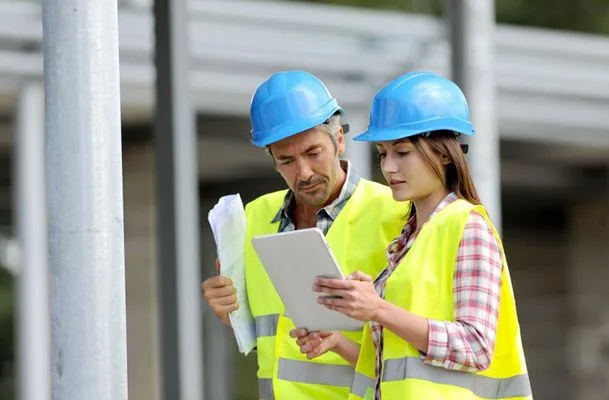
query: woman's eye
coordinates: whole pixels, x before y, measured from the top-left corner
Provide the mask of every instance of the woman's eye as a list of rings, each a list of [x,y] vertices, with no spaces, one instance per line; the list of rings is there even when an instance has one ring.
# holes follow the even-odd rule
[[[407,151],[403,152],[398,152],[396,153],[399,157],[403,157],[409,154],[409,152]]]
[[[384,159],[386,157],[386,153],[380,153],[376,156],[380,159]]]

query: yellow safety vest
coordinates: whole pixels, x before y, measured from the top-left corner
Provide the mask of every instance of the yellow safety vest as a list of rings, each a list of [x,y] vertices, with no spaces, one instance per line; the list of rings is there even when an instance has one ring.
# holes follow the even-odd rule
[[[301,354],[295,340],[289,336],[289,331],[294,328],[292,321],[283,315],[284,306],[259,260],[251,244],[251,237],[278,232],[279,223],[270,223],[282,205],[286,191],[281,191],[262,196],[246,206],[247,227],[245,253],[246,282],[249,305],[256,322],[259,394],[260,399],[292,400],[307,399],[345,399],[348,395],[354,372],[353,368],[335,353],[329,353],[310,361]],[[385,250],[388,243],[399,234],[408,212],[408,204],[395,202],[388,187],[369,181],[361,179],[352,195],[331,226],[326,236],[330,247],[345,275],[360,270],[373,276],[377,275],[385,265]],[[361,342],[361,332],[344,333],[354,340]]]
[[[387,329],[383,329],[383,368],[381,382],[381,394],[383,399],[396,400],[440,399],[445,400],[502,399],[519,400],[532,398],[531,391],[521,339],[515,303],[507,262],[503,256],[502,284],[496,342],[490,366],[486,371],[475,373],[453,371],[424,364],[419,351],[413,346]],[[483,215],[488,223],[493,226],[483,207],[473,205],[463,200],[456,200],[429,220],[422,228],[412,247],[386,282],[385,300],[418,315],[435,320],[454,321],[453,279],[459,243],[471,211],[475,210]],[[375,352],[369,324],[367,323],[349,400],[362,399],[375,383]],[[500,239],[493,227],[496,238],[501,245]]]

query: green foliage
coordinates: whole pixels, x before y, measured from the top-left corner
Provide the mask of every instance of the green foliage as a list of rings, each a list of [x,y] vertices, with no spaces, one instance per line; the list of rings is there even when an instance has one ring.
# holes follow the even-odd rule
[[[609,0],[495,0],[497,22],[537,27],[593,33],[609,34]],[[296,1],[353,6],[398,11],[440,15],[443,9],[444,0],[291,0]]]

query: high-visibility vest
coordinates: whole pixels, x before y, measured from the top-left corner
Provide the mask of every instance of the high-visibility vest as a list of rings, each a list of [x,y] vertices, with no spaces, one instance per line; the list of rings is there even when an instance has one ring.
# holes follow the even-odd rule
[[[346,399],[353,379],[354,370],[348,363],[334,353],[325,354],[314,360],[309,360],[300,352],[295,340],[288,335],[294,327],[292,321],[284,315],[284,306],[251,244],[251,237],[278,232],[279,224],[271,222],[282,205],[286,191],[281,191],[262,196],[246,206],[247,227],[245,253],[246,282],[249,305],[256,322],[259,395],[260,399],[294,400],[305,399]],[[408,204],[393,201],[389,187],[361,179],[352,195],[327,232],[326,239],[344,274],[348,275],[358,269],[375,277],[385,266],[385,249],[389,242],[399,234],[408,212]],[[361,331],[344,334],[355,340],[361,342]]]
[[[420,352],[413,346],[387,329],[383,329],[383,365],[381,381],[381,394],[383,399],[394,400],[440,399],[444,400],[497,399],[519,400],[532,398],[531,390],[522,346],[514,296],[507,263],[501,247],[503,260],[502,281],[496,342],[490,366],[487,370],[475,373],[452,371],[423,363]],[[459,244],[471,211],[476,210],[492,225],[483,207],[473,205],[463,200],[456,200],[430,219],[422,228],[413,245],[386,282],[385,300],[422,317],[444,321],[454,321],[453,279]],[[362,399],[375,383],[375,351],[369,323],[365,330],[349,400]],[[501,246],[499,236],[493,227],[494,235]]]

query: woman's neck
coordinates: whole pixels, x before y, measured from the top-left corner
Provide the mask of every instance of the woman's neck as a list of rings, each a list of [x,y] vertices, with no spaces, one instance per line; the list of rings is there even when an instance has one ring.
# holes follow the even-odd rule
[[[418,232],[423,224],[424,224],[431,214],[435,209],[449,193],[448,189],[442,187],[429,195],[423,198],[419,199],[412,199],[415,208],[417,225],[415,230]]]

